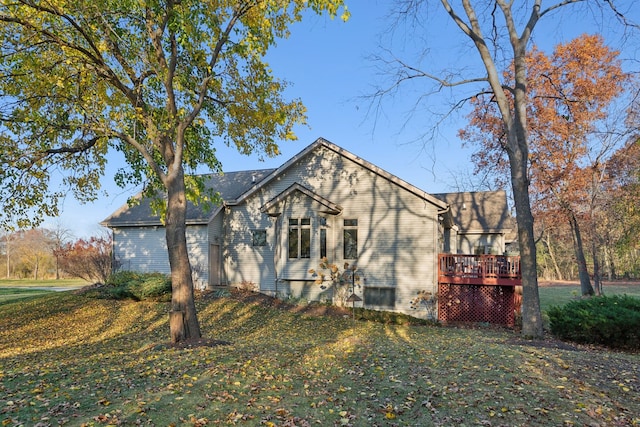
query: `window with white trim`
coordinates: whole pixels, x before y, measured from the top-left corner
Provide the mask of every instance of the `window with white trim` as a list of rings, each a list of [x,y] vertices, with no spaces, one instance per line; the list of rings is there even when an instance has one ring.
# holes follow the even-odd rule
[[[344,219],[343,226],[343,259],[357,259],[358,253],[358,238],[357,234],[358,220],[356,219]]]
[[[288,245],[288,258],[292,259],[303,258],[310,258],[311,252],[311,223],[310,218],[289,218]]]

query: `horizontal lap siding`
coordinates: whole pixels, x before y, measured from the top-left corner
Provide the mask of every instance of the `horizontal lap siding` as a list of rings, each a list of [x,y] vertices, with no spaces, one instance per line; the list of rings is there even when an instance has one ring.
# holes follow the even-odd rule
[[[114,229],[114,257],[119,264],[121,270],[144,272],[158,272],[168,274],[170,273],[166,244],[165,229],[161,227],[128,227],[122,228]]]
[[[170,274],[166,241],[165,227],[127,227],[113,230],[114,259],[121,264],[118,269],[143,272],[159,272],[165,274]],[[200,287],[207,283],[208,277],[207,259],[208,255],[207,236],[207,228],[203,226],[187,226],[187,242],[190,261],[195,273],[195,286]]]
[[[223,264],[226,277],[230,285],[238,285],[242,283],[253,283],[261,290],[272,290],[275,286],[275,274],[273,261],[275,248],[274,246],[275,236],[274,220],[260,211],[262,197],[258,194],[239,206],[235,206],[224,218],[225,239],[223,253]],[[252,242],[252,234],[253,230],[266,230],[267,236],[267,246],[254,246]]]
[[[343,266],[343,219],[358,219],[358,265],[366,276],[365,285],[378,287],[391,286],[396,288],[396,301],[394,310],[413,314],[409,302],[420,290],[435,291],[437,248],[437,207],[383,177],[328,149],[322,148],[303,158],[243,205],[235,208],[228,225],[232,231],[227,251],[230,272],[234,272],[236,281],[244,277],[259,281],[261,291],[274,290],[273,260],[275,239],[275,223],[264,214],[260,218],[248,212],[258,212],[261,206],[297,182],[323,197],[343,207],[343,213],[336,217],[322,214],[332,219],[333,247],[327,249],[336,255],[331,261]],[[280,278],[293,281],[310,280],[308,268],[317,268],[319,263],[317,218],[319,209],[305,197],[289,197],[283,216],[280,233],[282,252],[278,262],[282,265]],[[288,260],[286,252],[287,220],[291,217],[312,217],[312,258],[308,260]],[[267,227],[269,246],[262,256],[250,247],[250,234],[244,224],[260,224]],[[362,288],[357,293],[362,296]]]

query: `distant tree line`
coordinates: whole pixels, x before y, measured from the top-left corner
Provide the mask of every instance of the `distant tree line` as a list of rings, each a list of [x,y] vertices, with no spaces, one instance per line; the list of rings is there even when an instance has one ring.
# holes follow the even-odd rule
[[[4,273],[0,276],[9,279],[31,279],[35,280],[58,279],[67,277],[83,279],[89,281],[105,282],[112,269],[112,244],[111,237],[108,233],[83,239],[74,240],[69,238],[70,233],[62,229],[53,230],[44,228],[34,228],[34,229],[6,232],[0,236],[0,260],[3,266]]]

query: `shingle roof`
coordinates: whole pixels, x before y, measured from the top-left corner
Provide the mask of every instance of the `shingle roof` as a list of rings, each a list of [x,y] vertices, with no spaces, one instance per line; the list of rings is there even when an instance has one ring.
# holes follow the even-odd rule
[[[247,171],[230,172],[222,175],[216,174],[206,175],[205,186],[219,192],[223,201],[234,200],[257,184],[276,169],[262,169]],[[152,225],[161,225],[160,218],[152,212],[148,198],[133,206],[124,205],[100,224],[104,226],[113,227]],[[186,215],[187,224],[207,224],[213,212],[207,211],[189,202]]]
[[[458,226],[461,232],[471,232],[484,230],[484,232],[502,232],[515,229],[515,223],[509,212],[507,201],[506,192],[502,190],[497,191],[446,193],[433,194],[433,196],[449,204],[453,218],[454,223]]]

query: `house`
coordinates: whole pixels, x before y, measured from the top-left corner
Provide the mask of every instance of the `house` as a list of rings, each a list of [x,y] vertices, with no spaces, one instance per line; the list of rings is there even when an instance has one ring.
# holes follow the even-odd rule
[[[346,263],[357,266],[357,276],[361,278],[352,291],[362,300],[358,304],[370,308],[417,314],[411,307],[411,300],[421,291],[436,292],[438,253],[445,251],[471,250],[480,246],[503,252],[508,228],[505,192],[487,194],[471,193],[429,194],[321,137],[278,168],[237,172],[207,176],[207,185],[220,193],[223,204],[209,212],[190,204],[187,214],[187,238],[195,285],[200,288],[246,284],[254,284],[257,290],[270,295],[301,297],[311,300],[333,300],[332,288],[317,285],[309,270],[318,268],[322,257],[340,266]],[[113,255],[122,269],[169,272],[164,230],[159,218],[153,215],[148,201],[143,200],[137,206],[124,206],[101,223],[113,231]]]
[[[453,235],[448,229],[446,233],[444,252],[464,254],[501,254],[512,251],[516,244],[516,229],[515,219],[511,216],[507,202],[507,196],[504,190],[497,191],[440,193],[432,195],[450,206],[454,226],[449,230],[454,230]]]

